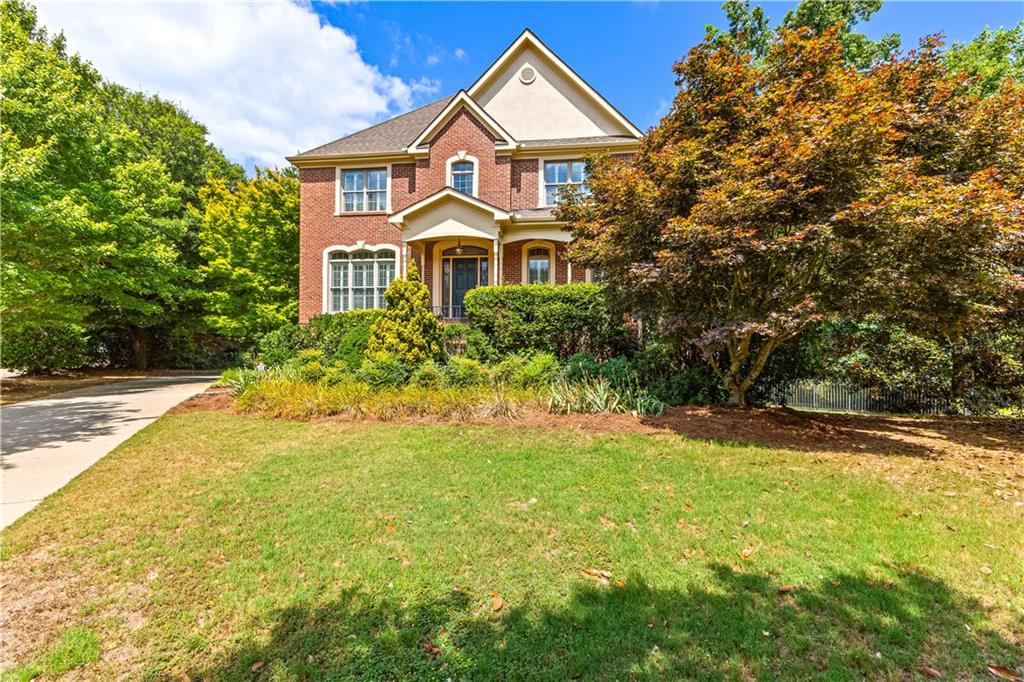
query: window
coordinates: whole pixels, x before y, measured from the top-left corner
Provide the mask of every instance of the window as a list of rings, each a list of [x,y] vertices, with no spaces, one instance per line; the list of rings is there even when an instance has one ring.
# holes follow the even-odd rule
[[[382,168],[375,169],[341,170],[342,193],[341,212],[381,212],[387,210],[387,168]]]
[[[527,284],[548,284],[551,280],[551,264],[550,249],[546,247],[535,247],[528,249],[527,260]]]
[[[396,252],[390,249],[383,249],[378,251],[361,250],[352,253],[342,252],[331,253],[329,259],[329,312],[338,312],[385,307],[384,293],[396,275]]]
[[[452,164],[452,187],[458,191],[470,195],[474,195],[474,164],[469,161],[460,161]]]
[[[582,192],[586,193],[586,169],[585,162],[581,160],[571,160],[567,161],[549,161],[544,163],[545,206],[552,206],[556,205],[564,188],[572,186],[580,187]]]

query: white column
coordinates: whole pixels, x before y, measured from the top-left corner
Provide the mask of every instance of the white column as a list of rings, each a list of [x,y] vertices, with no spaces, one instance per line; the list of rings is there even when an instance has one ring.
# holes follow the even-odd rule
[[[499,247],[500,245],[498,237],[493,240],[493,257],[492,264],[493,268],[492,281],[496,287],[499,283],[499,273],[500,269],[499,258]]]
[[[572,265],[571,261],[567,259],[567,284],[572,283],[573,279],[572,269]]]
[[[400,258],[401,262],[401,268],[400,277],[405,278],[407,277],[407,269],[409,253],[408,250],[408,245],[404,238],[401,240],[401,254]]]

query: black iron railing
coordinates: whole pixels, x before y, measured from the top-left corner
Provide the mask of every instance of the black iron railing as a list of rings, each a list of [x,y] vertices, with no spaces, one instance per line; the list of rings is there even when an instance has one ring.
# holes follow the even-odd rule
[[[432,306],[433,312],[437,317],[442,319],[455,320],[462,320],[466,319],[465,311],[463,306],[450,306]]]

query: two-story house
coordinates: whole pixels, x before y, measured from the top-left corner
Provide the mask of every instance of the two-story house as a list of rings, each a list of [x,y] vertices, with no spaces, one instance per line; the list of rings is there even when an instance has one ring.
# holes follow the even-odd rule
[[[565,247],[571,236],[552,215],[561,189],[585,182],[584,156],[592,152],[631,155],[638,147],[640,131],[527,29],[468,89],[288,159],[301,170],[300,257],[300,322],[322,313],[383,307],[386,286],[406,271],[409,260],[414,259],[431,294],[434,309],[442,318],[461,318],[465,293],[478,285],[519,283],[558,284],[588,280],[591,274],[567,261]]]

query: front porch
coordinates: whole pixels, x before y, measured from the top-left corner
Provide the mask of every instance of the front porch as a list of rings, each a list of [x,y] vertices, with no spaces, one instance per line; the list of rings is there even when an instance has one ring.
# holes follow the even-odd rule
[[[402,274],[406,272],[409,258],[415,259],[430,293],[433,310],[441,319],[456,320],[465,318],[464,298],[467,293],[478,286],[527,283],[536,284],[561,284],[586,281],[588,274],[568,261],[565,255],[569,234],[552,220],[519,222],[515,215],[449,188],[391,216],[389,221],[402,229]]]

